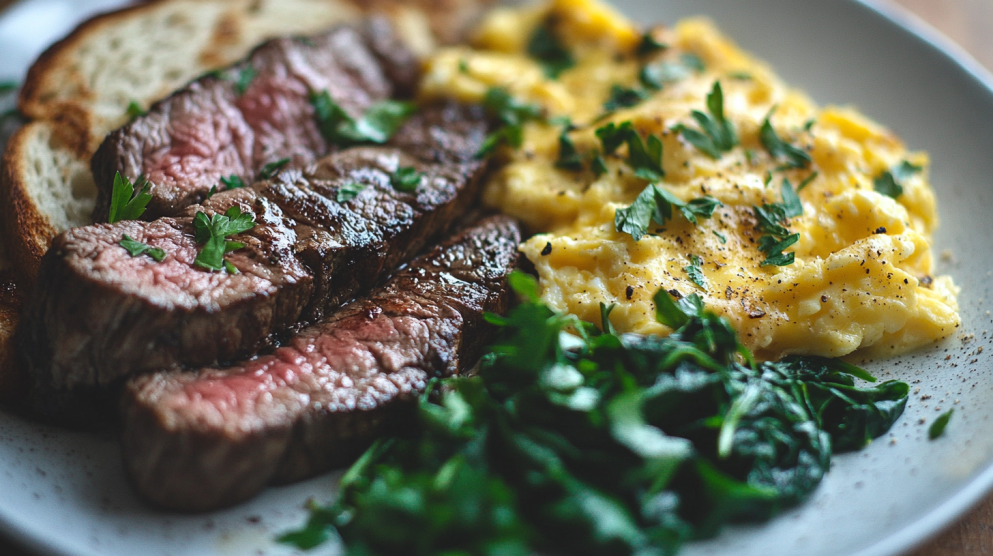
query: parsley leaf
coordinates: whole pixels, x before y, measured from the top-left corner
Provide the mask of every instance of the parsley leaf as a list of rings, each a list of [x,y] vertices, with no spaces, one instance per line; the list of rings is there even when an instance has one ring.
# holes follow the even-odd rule
[[[621,145],[625,143],[630,135],[633,131],[633,126],[631,121],[625,121],[619,125],[612,122],[595,130],[595,134],[600,140],[603,147],[604,154],[609,155],[613,154]]]
[[[198,211],[193,222],[196,243],[203,245],[194,262],[196,266],[214,271],[227,270],[230,274],[234,265],[225,264],[224,255],[245,247],[244,243],[227,241],[227,237],[250,230],[255,227],[254,215],[250,213],[242,213],[240,207],[234,205],[223,214],[215,214],[209,218],[202,211]]]
[[[392,175],[390,179],[391,183],[395,190],[403,192],[414,192],[421,183],[424,177],[424,173],[418,171],[413,167],[399,167]]]
[[[903,161],[902,163],[883,173],[874,180],[874,190],[895,199],[903,194],[904,189],[901,183],[909,179],[914,175],[922,171],[924,167],[915,165],[907,161]]]
[[[232,175],[225,177],[221,177],[220,180],[221,184],[223,184],[227,190],[242,188],[246,187],[246,185],[240,176],[232,174]],[[287,161],[288,164],[288,158]]]
[[[154,248],[146,244],[137,241],[125,234],[119,244],[122,248],[126,249],[132,258],[147,254],[157,262],[162,262],[166,256],[166,252],[160,248]]]
[[[696,54],[687,52],[682,54],[680,58],[682,65],[697,72],[704,72],[706,68],[702,59]]]
[[[611,88],[610,96],[603,106],[604,110],[609,113],[614,112],[621,108],[627,108],[635,106],[645,100],[649,96],[645,92],[639,89],[624,87],[615,83]]]
[[[270,163],[263,166],[258,175],[258,181],[264,181],[269,180],[276,176],[282,168],[290,163],[291,159],[289,158],[286,158]]]
[[[805,188],[811,183],[819,176],[819,172],[813,172],[797,186],[796,191],[799,192]]]
[[[137,101],[131,100],[128,105],[126,109],[126,113],[129,119],[133,120],[139,117],[143,116],[147,113]]]
[[[719,159],[723,153],[730,151],[740,143],[732,122],[725,118],[723,90],[719,81],[716,81],[707,97],[707,106],[709,115],[696,110],[692,111],[692,116],[700,126],[703,132],[687,127],[681,124],[675,127],[676,131],[681,133],[684,138],[699,150],[714,159]]]
[[[259,73],[257,71],[252,65],[247,65],[239,70],[235,84],[235,90],[238,96],[243,96]]]
[[[940,415],[932,424],[929,428],[928,437],[929,435],[929,440],[934,440],[942,436],[955,410],[951,409]]]
[[[591,168],[597,178],[607,173],[609,169],[606,164],[605,160],[599,151],[595,151],[591,163]]]
[[[609,319],[610,314],[615,308],[617,304],[612,304],[608,306],[604,303],[600,301],[601,325],[602,331],[607,334],[615,335],[616,331]]]
[[[652,90],[662,90],[666,84],[684,80],[694,73],[703,71],[703,65],[699,58],[690,54],[684,54],[680,62],[660,62],[644,66],[640,71],[639,78],[643,86]]]
[[[489,135],[484,142],[476,156],[481,158],[489,154],[499,145],[506,144],[513,148],[519,148],[523,141],[523,125],[530,121],[542,119],[542,108],[534,104],[523,103],[512,96],[506,88],[494,87],[488,90],[484,98],[483,104],[488,113],[502,124],[500,128]]]
[[[339,203],[344,203],[352,200],[358,196],[360,192],[364,190],[367,186],[365,184],[354,182],[348,182],[339,186],[339,187],[336,193],[336,201]]]
[[[114,180],[110,206],[108,216],[108,222],[112,224],[124,220],[136,220],[145,212],[145,208],[153,197],[149,192],[150,184],[143,176],[139,176],[134,185],[117,171]],[[135,185],[141,189],[135,195]]]
[[[757,221],[756,229],[764,234],[759,240],[758,246],[760,251],[766,255],[766,259],[759,266],[787,266],[795,262],[795,256],[793,252],[783,254],[783,251],[797,243],[800,237],[800,233],[792,233],[786,226],[790,218],[803,215],[803,206],[788,180],[784,180],[781,188],[783,203],[766,204],[761,207],[753,206],[753,211]]]
[[[639,134],[633,132],[629,134],[627,141],[629,150],[628,164],[634,169],[635,176],[650,181],[658,181],[664,178],[665,173],[662,167],[663,145],[660,139],[653,135],[649,135],[646,143]]]
[[[650,30],[643,35],[636,51],[636,54],[640,57],[644,57],[669,48],[669,46],[656,38],[652,30]]]
[[[691,264],[683,269],[687,274],[691,281],[705,291],[708,291],[708,284],[702,269],[703,260],[697,255],[691,255]]]
[[[788,168],[803,168],[808,166],[811,162],[811,157],[806,151],[782,140],[773,127],[771,123],[772,114],[775,110],[775,107],[765,119],[760,131],[760,138],[762,143],[773,158],[780,159],[785,159]]]
[[[561,44],[551,30],[546,25],[540,25],[531,36],[527,48],[527,53],[534,59],[540,63],[547,77],[551,79],[557,79],[561,73],[575,66],[575,61],[570,51]]]
[[[726,237],[722,234],[715,230],[711,232],[719,239],[722,244],[726,244],[728,242],[727,241]]]
[[[572,128],[571,122],[566,121],[559,138],[559,155],[555,165],[556,167],[572,171],[581,171],[584,165],[582,156],[579,153],[569,135]]]
[[[390,100],[381,101],[371,105],[359,119],[354,119],[332,99],[326,90],[320,93],[312,93],[310,98],[321,133],[329,143],[342,147],[346,147],[362,143],[371,143],[382,144],[390,139],[416,110],[414,103]]]
[[[637,243],[647,233],[652,221],[664,226],[673,216],[673,208],[677,209],[687,220],[694,224],[698,224],[698,218],[710,218],[718,207],[723,205],[717,199],[707,196],[685,202],[658,185],[653,184],[646,187],[631,206],[625,209],[617,209],[615,213],[615,228],[618,232],[630,234]]]

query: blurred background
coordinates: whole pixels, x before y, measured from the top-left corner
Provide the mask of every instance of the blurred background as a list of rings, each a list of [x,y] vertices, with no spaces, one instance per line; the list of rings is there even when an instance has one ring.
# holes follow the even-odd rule
[[[121,0],[48,0],[44,2],[14,2],[10,0],[0,0],[0,11],[8,12],[0,26],[0,67],[21,67],[28,65],[48,45],[67,33],[82,15],[93,14],[119,4]],[[956,42],[987,68],[993,71],[993,0],[864,0],[871,3],[899,5],[937,29]],[[993,495],[968,515],[926,546],[915,552],[910,556],[968,556],[993,555]],[[28,555],[0,537],[0,555],[14,556]],[[9,80],[20,81],[24,76],[6,73],[0,68],[0,82]],[[40,17],[47,21],[46,29],[39,29],[31,24]]]

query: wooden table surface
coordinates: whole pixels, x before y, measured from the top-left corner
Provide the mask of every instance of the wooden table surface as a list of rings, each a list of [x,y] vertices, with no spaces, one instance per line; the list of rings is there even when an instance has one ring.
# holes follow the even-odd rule
[[[960,44],[988,68],[993,69],[993,0],[887,0],[907,8]],[[960,522],[955,524],[934,540],[909,556],[968,556],[993,555],[993,495],[971,512]],[[20,554],[19,550],[8,545],[0,538],[0,554]],[[12,0],[0,0],[1,10]]]

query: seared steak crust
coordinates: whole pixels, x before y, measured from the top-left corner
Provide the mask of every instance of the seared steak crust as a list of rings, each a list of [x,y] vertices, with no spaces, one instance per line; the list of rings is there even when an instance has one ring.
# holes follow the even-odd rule
[[[88,388],[101,389],[130,374],[183,366],[197,367],[250,356],[293,327],[315,322],[373,284],[445,232],[473,201],[485,165],[474,157],[486,133],[483,115],[478,108],[451,104],[426,108],[408,122],[394,144],[403,145],[404,137],[423,135],[442,138],[416,158],[396,146],[359,147],[330,155],[305,171],[287,171],[249,187],[221,192],[177,217],[165,217],[152,222],[132,221],[75,228],[56,238],[42,262],[38,283],[26,306],[20,342],[30,372],[37,384],[36,405],[46,414],[72,413],[80,408],[62,407]],[[256,228],[231,238],[247,245],[225,257],[240,271],[236,274],[206,272],[193,265],[197,252],[192,223],[195,212],[222,213],[235,204],[256,217]],[[412,167],[425,174],[420,186],[412,194],[395,190],[390,178],[399,167]],[[167,257],[159,264],[147,256],[132,257],[118,244],[124,235],[166,251]],[[356,198],[339,203],[337,195],[343,185],[357,183],[366,185]]]
[[[152,198],[144,218],[178,214],[185,207],[203,200],[214,185],[223,190],[220,178],[234,175],[251,184],[264,165],[289,157],[293,168],[302,168],[334,150],[320,134],[309,98],[311,93],[327,90],[333,99],[353,117],[358,117],[373,103],[396,96],[411,94],[417,82],[419,65],[413,55],[396,38],[388,20],[374,18],[357,27],[339,26],[328,33],[308,38],[282,38],[263,43],[242,63],[204,76],[151,107],[150,111],[108,136],[93,157],[91,166],[99,193],[93,220],[105,222],[116,172],[133,180],[142,174],[150,181]]]
[[[505,279],[514,266],[519,235],[516,223],[505,217],[491,217],[465,230],[398,272],[387,284],[366,298],[352,303],[323,322],[300,331],[275,352],[227,368],[160,372],[133,378],[127,383],[123,397],[124,455],[129,475],[141,496],[158,507],[184,511],[204,511],[237,503],[257,494],[267,484],[299,480],[343,464],[358,454],[386,425],[424,389],[429,378],[451,376],[476,362],[490,334],[483,313],[505,311],[508,297]]]

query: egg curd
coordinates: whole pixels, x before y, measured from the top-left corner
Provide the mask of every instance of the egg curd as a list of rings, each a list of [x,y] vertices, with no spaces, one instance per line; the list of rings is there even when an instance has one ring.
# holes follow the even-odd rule
[[[617,331],[664,335],[671,331],[656,321],[652,296],[661,286],[677,297],[698,294],[710,309],[731,319],[745,344],[760,357],[772,359],[791,354],[842,356],[863,348],[871,356],[898,354],[952,334],[960,322],[952,278],[933,276],[932,234],[938,224],[934,193],[927,180],[928,155],[909,152],[895,135],[850,108],[820,108],[802,93],[785,86],[766,65],[745,54],[706,20],[695,19],[645,33],[611,8],[590,0],[557,0],[541,7],[496,9],[482,22],[469,46],[442,49],[429,61],[422,91],[424,99],[445,97],[480,103],[495,88],[502,88],[519,102],[540,106],[543,115],[523,124],[519,148],[505,142],[494,151],[496,168],[485,190],[485,203],[520,219],[534,235],[520,247],[538,273],[543,300],[553,308],[600,324],[602,304],[615,305],[609,317]],[[685,203],[700,198],[717,206],[712,215],[698,214],[693,222],[675,207],[670,218],[654,219],[642,235],[618,231],[618,210],[626,211],[652,183]],[[661,140],[661,172],[640,172],[626,142],[612,151],[596,130],[628,123],[649,149]],[[794,238],[769,249],[786,235],[763,239],[770,231],[757,217],[764,205],[789,205],[789,194],[796,191],[803,209],[778,222]],[[722,150],[697,146],[707,134],[705,120],[720,122],[718,110],[733,131]],[[549,45],[560,66],[552,71],[540,55]]]

